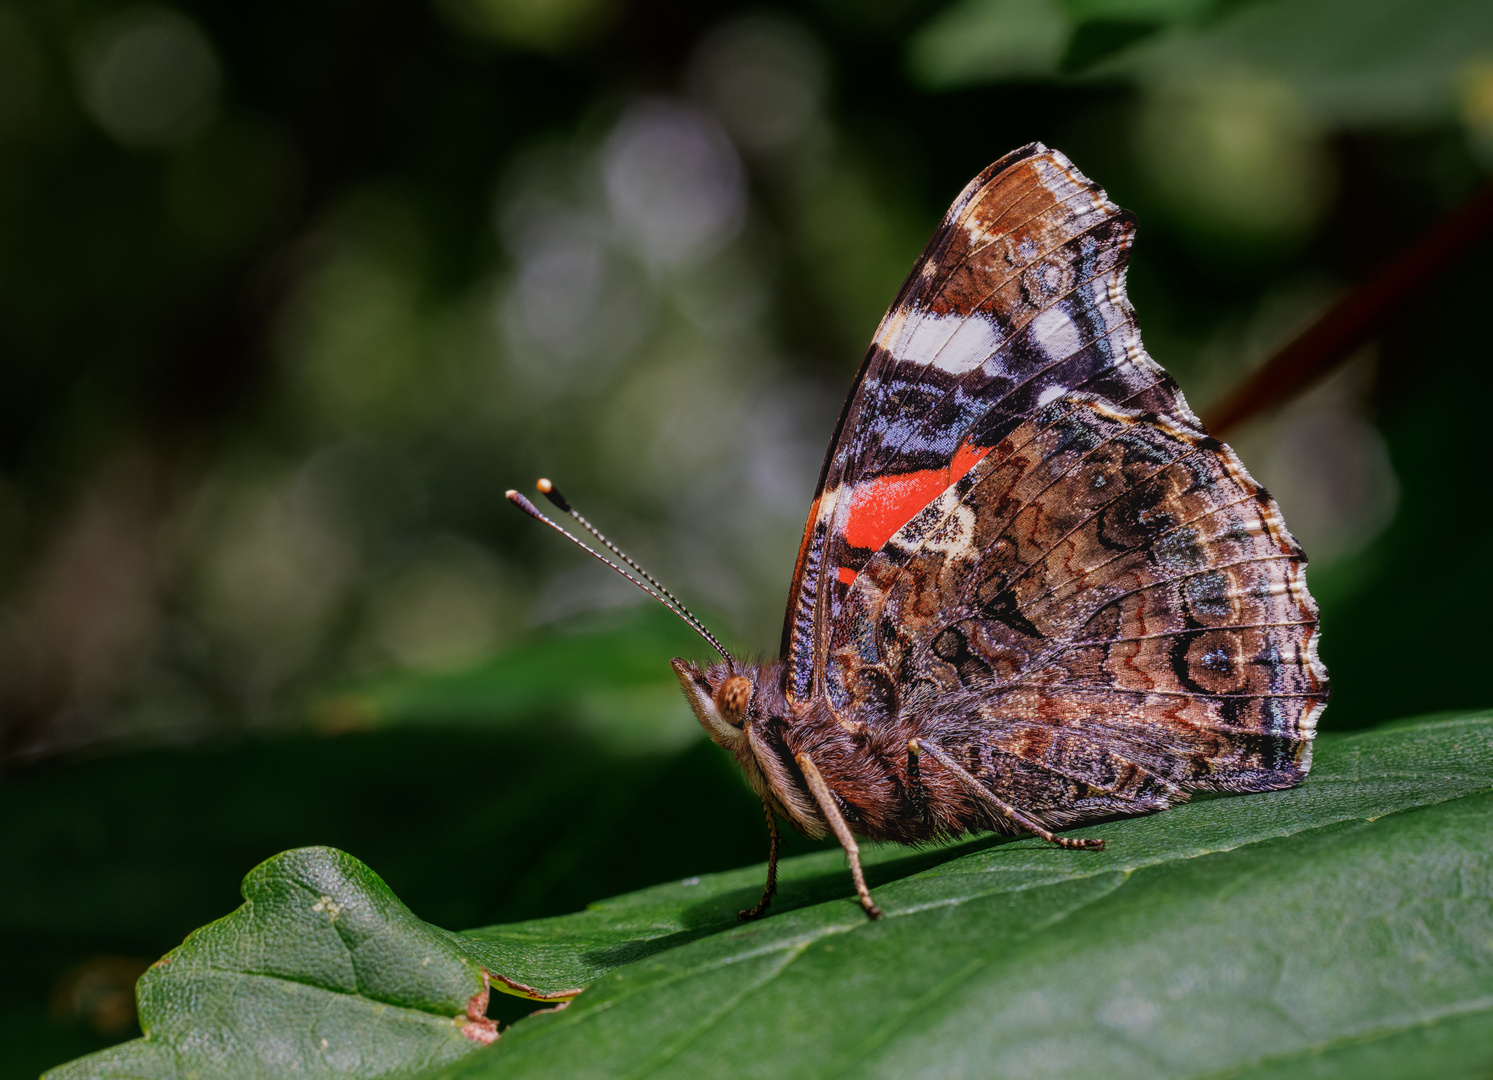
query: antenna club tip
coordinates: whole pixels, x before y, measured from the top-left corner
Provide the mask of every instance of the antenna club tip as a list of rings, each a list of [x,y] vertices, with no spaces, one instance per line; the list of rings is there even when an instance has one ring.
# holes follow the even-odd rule
[[[569,503],[550,480],[546,478],[540,478],[536,484],[537,489],[555,506],[563,512],[568,513],[573,512]]]
[[[542,519],[542,515],[540,515],[527,498],[514,489],[509,489],[505,494],[506,499],[513,505],[530,516]]]

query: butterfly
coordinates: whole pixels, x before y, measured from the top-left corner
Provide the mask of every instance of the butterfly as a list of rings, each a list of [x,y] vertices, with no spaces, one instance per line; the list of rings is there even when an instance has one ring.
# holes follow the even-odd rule
[[[815,838],[832,832],[846,850],[854,888],[867,915],[880,916],[861,868],[857,838],[914,843],[981,831],[1028,832],[1063,848],[1102,848],[1103,839],[1062,837],[1055,830],[1100,818],[1162,810],[1198,791],[1254,792],[1291,787],[1308,774],[1316,722],[1328,696],[1327,673],[1317,654],[1318,610],[1304,583],[1305,558],[1270,497],[1227,446],[1208,436],[1174,381],[1145,353],[1124,283],[1136,223],[1060,153],[1034,142],[989,165],[954,201],[881,323],[844,403],[820,474],[792,579],[779,658],[749,663],[733,658],[682,604],[575,512],[547,480],[539,488],[639,574],[636,582],[695,626],[723,657],[713,664],[671,661],[689,704],[708,735],[736,758],[764,807],[770,841],[766,889],[743,919],[763,915],[775,894],[781,819]],[[521,495],[508,498],[557,529]]]

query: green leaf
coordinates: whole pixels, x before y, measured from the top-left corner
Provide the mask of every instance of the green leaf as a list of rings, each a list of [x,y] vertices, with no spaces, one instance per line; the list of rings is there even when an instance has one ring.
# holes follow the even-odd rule
[[[1145,87],[1165,89],[1246,78],[1282,84],[1321,123],[1336,126],[1454,123],[1469,78],[1493,48],[1493,6],[1482,0],[1261,0],[1227,3],[1214,0],[962,0],[931,17],[908,41],[907,67],[919,85],[937,90],[1023,79],[1122,78]]]
[[[908,66],[916,82],[929,89],[946,89],[985,82],[1054,77],[1080,70],[1170,25],[1203,22],[1219,5],[1219,0],[963,0],[935,14],[908,42]]]
[[[299,1047],[306,1074],[468,1078],[670,1076],[1131,1076],[1482,1075],[1493,1052],[1493,856],[1487,842],[1493,810],[1493,714],[1437,719],[1320,740],[1312,777],[1293,791],[1203,800],[1160,814],[1080,829],[1110,840],[1105,852],[1060,851],[1030,840],[980,839],[934,851],[870,848],[868,874],[886,916],[873,924],[859,912],[838,854],[822,853],[788,861],[777,915],[741,926],[733,916],[761,884],[758,868],[655,887],[567,916],[446,936],[404,915],[403,931],[448,941],[441,993],[422,991],[434,1007],[413,1009],[433,1030],[482,966],[539,989],[595,980],[565,1011],[519,1021],[494,1045],[465,1052],[448,1030],[424,1069],[415,1069],[414,1036],[385,1034],[391,1052],[374,1071],[333,1073],[314,1053],[314,1011],[252,1013],[262,1005],[254,995],[203,997],[192,1022],[197,1044],[226,1046],[224,1028],[261,1034],[258,1046]],[[181,996],[156,996],[171,976],[152,972],[140,990],[147,1045],[189,1028]],[[184,1076],[140,1057],[134,1073],[105,1067],[123,1049],[83,1060],[49,1077]],[[398,995],[380,998],[392,1017],[411,1007]],[[178,957],[228,919],[191,938]],[[309,947],[277,938],[292,956]],[[318,885],[296,893],[302,907]],[[273,953],[250,950],[263,967]]]
[[[1055,75],[1072,33],[1071,19],[1059,0],[966,0],[939,13],[913,37],[908,48],[908,66],[915,80],[926,88],[941,89],[984,82]]]
[[[1101,69],[1106,76],[1130,76],[1143,86],[1188,85],[1241,73],[1285,84],[1317,121],[1330,126],[1360,127],[1375,125],[1442,124],[1456,121],[1468,76],[1493,47],[1493,8],[1482,0],[1265,0],[1224,9],[1221,18],[1195,29],[1162,36],[1138,46]]]
[[[252,870],[243,882],[244,906],[193,934],[141,977],[137,990],[140,1020],[147,1036],[48,1072],[50,1080],[90,1077],[254,1077],[287,1073],[326,1077],[370,1077],[440,1063],[462,1055],[492,1036],[480,1020],[487,996],[482,969],[453,937],[416,919],[376,874],[348,855],[323,848],[309,848],[278,855]]]
[[[1480,715],[1323,740],[1311,779],[1291,792],[1203,801],[1162,814],[1081,830],[1110,840],[1104,853],[1061,852],[1031,841],[997,844],[876,888],[886,918],[871,924],[849,899],[804,908],[686,945],[603,977],[563,1013],[518,1024],[495,1046],[440,1074],[448,1077],[921,1075],[1136,1076],[1264,1073],[1288,1077],[1373,1060],[1384,1075],[1451,1075],[1486,1063],[1493,1048],[1493,856],[1487,842],[1493,805],[1493,721]]]

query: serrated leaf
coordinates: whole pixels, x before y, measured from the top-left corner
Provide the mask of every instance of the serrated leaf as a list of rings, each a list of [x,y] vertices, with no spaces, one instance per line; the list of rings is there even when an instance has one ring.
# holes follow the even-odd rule
[[[1110,840],[1103,853],[1060,851],[1033,841],[976,840],[939,851],[872,848],[868,873],[886,918],[868,923],[852,898],[841,858],[826,852],[789,861],[778,914],[753,925],[736,925],[733,915],[761,883],[758,868],[667,885],[608,901],[579,914],[444,936],[470,961],[542,990],[572,980],[595,980],[565,1011],[519,1021],[494,1045],[416,1069],[413,1054],[389,1058],[381,1075],[462,1078],[673,1076],[1302,1076],[1342,1069],[1341,1075],[1483,1075],[1493,1048],[1493,716],[1440,719],[1322,740],[1308,783],[1290,791],[1201,801],[1160,814],[1080,829]],[[53,1080],[127,1075],[99,1070],[101,1054],[49,1075]],[[305,1015],[280,1040],[305,1046]],[[217,1000],[205,1012],[221,1024],[227,1005]],[[183,1075],[141,1067],[140,1077]]]

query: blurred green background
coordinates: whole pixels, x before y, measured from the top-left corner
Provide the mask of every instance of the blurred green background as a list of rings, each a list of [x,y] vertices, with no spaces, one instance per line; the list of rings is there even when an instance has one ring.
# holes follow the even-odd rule
[[[21,1076],[136,1033],[130,987],[141,966],[237,903],[237,880],[259,860],[295,844],[333,843],[371,864],[422,917],[453,928],[572,910],[602,895],[762,858],[760,810],[687,714],[664,661],[705,648],[635,592],[505,505],[501,493],[545,474],[742,651],[774,649],[798,535],[834,416],[875,324],[948,202],[980,167],[1033,138],[1061,149],[1141,222],[1129,282],[1148,346],[1203,412],[1339,295],[1484,184],[1493,165],[1493,6],[1482,0],[817,0],[774,6],[619,0],[444,0],[168,5],[65,0],[0,2],[0,881],[0,1077]],[[1381,332],[1331,377],[1231,438],[1311,555],[1334,694],[1324,728],[1351,728],[1443,708],[1487,705],[1491,535],[1487,455],[1492,275],[1485,244],[1389,313]]]

